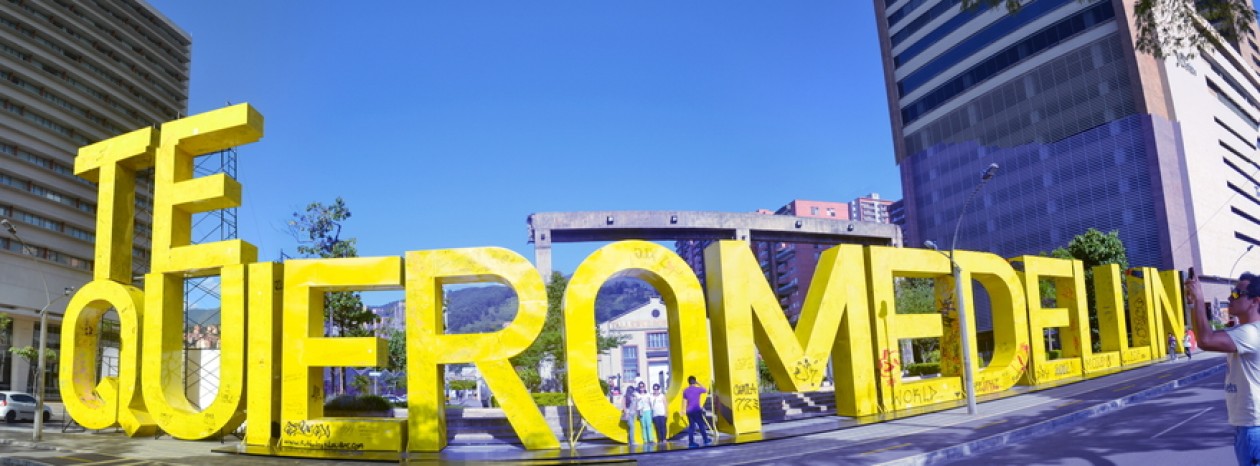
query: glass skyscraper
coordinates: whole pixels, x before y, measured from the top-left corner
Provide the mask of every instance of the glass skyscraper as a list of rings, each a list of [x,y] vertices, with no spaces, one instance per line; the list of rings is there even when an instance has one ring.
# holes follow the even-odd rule
[[[1223,277],[1249,244],[1260,244],[1260,194],[1256,187],[1256,151],[1260,61],[1253,35],[1233,44],[1222,42],[1189,63],[1158,59],[1134,50],[1133,0],[1031,0],[1013,15],[1004,8],[961,11],[958,0],[875,0],[895,147],[904,187],[906,245],[919,245],[926,239],[948,248],[963,203],[992,162],[1002,167],[969,208],[958,236],[958,248],[993,252],[1006,257],[1050,251],[1090,228],[1117,232],[1126,245],[1130,265],[1171,269],[1198,265],[1204,275]]]

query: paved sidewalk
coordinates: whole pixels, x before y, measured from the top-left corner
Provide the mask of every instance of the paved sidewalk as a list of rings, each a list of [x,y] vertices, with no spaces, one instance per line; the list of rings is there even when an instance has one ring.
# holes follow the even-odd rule
[[[648,462],[655,464],[733,463],[752,464],[774,462],[813,451],[835,453],[835,460],[855,464],[932,464],[950,461],[1043,435],[1169,391],[1206,377],[1223,377],[1224,359],[1220,354],[1201,353],[1192,360],[1154,363],[1143,367],[1062,386],[998,399],[982,398],[976,417],[965,414],[965,407],[863,425],[849,418],[825,417],[766,425],[760,437],[735,440],[724,435],[713,448],[685,449],[685,437],[671,446],[631,453],[622,445],[585,443],[574,450],[530,452],[515,446],[452,446],[439,455],[420,455],[412,459],[427,462],[459,462],[491,460],[539,463],[574,462]],[[234,438],[220,441],[182,441],[169,438],[129,438],[112,430],[62,434],[56,422],[47,429],[42,443],[32,443],[30,424],[0,427],[0,465],[161,464],[218,465],[311,464],[340,465],[381,463],[236,455],[211,452],[240,443]]]

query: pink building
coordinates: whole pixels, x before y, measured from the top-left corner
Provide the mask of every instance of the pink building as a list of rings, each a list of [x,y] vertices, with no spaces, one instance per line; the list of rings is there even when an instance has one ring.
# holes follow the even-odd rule
[[[881,223],[892,223],[891,207],[894,203],[894,201],[880,199],[879,193],[872,193],[867,196],[857,198],[849,204],[850,213],[849,218],[859,221]]]

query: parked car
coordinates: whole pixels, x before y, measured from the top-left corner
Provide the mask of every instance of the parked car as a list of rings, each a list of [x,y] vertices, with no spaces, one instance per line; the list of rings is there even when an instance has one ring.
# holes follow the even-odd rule
[[[32,395],[27,393],[11,391],[0,391],[0,416],[6,423],[13,423],[19,420],[27,420],[34,421],[37,399]],[[51,417],[51,408],[47,405],[43,405],[43,419],[46,423]]]

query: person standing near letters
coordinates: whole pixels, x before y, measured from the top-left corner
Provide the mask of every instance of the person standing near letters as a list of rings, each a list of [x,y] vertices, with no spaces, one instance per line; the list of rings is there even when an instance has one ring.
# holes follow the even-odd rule
[[[643,434],[644,446],[655,444],[655,438],[653,435],[653,405],[652,400],[647,393],[645,384],[640,382],[638,392],[642,394],[637,398],[637,407],[640,418],[640,424]]]
[[[638,416],[638,397],[633,386],[628,386],[623,397],[622,404],[623,413],[622,418],[627,423],[628,441],[628,446],[632,449],[635,445],[635,421]]]
[[[666,421],[666,404],[665,395],[661,392],[661,388],[659,384],[653,384],[653,392],[651,397],[653,416],[653,423],[655,427],[657,443],[664,444],[668,436]]]
[[[699,429],[705,446],[709,445],[713,442],[709,437],[704,409],[700,402],[701,395],[708,392],[705,388],[700,386],[694,376],[688,376],[689,385],[683,392],[683,397],[685,401],[686,414],[689,421],[688,430],[687,428],[688,435],[689,447],[696,448],[700,446],[695,442],[694,435],[696,429]]]
[[[1192,330],[1187,329],[1184,336],[1183,345],[1183,350],[1185,354],[1187,359],[1192,359],[1192,349],[1195,344],[1194,336]]]
[[[1224,385],[1224,393],[1229,423],[1235,430],[1235,453],[1239,465],[1251,465],[1260,464],[1260,278],[1245,272],[1239,279],[1229,299],[1228,312],[1230,316],[1237,319],[1240,324],[1224,330],[1214,330],[1207,319],[1202,287],[1192,270],[1185,283],[1186,297],[1191,307],[1192,324],[1200,349],[1227,353],[1227,372]]]
[[[1171,362],[1175,361],[1177,358],[1177,338],[1171,333],[1167,333],[1167,353],[1168,361]]]

